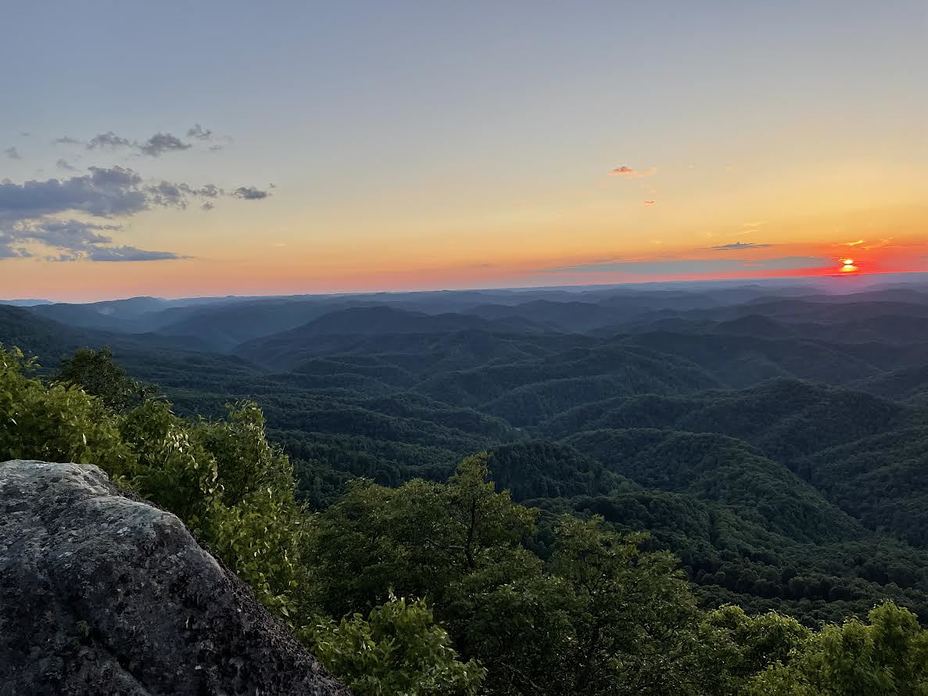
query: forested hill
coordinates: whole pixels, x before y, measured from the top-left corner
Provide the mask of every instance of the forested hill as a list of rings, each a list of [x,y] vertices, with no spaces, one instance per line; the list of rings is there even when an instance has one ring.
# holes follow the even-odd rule
[[[462,457],[486,450],[495,483],[548,517],[561,512],[600,515],[617,530],[650,532],[649,548],[671,550],[680,560],[701,602],[708,607],[731,601],[751,610],[778,608],[808,624],[862,614],[877,601],[889,597],[928,620],[928,346],[928,285],[859,287],[835,279],[833,286],[720,284],[260,298],[170,301],[147,298],[82,305],[0,306],[0,342],[37,356],[47,375],[78,348],[108,346],[131,375],[165,393],[182,415],[221,416],[227,403],[253,398],[265,412],[270,438],[281,445],[294,462],[298,495],[318,509],[330,506],[358,476],[394,487],[417,477],[444,482]]]

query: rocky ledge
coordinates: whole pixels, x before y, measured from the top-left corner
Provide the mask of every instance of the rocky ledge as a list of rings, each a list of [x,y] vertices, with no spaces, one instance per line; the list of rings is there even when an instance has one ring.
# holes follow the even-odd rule
[[[343,695],[349,693],[326,674],[312,656],[254,600],[248,589],[199,546],[178,518],[150,505],[123,497],[101,470],[93,466],[17,460],[0,464],[0,695],[62,694],[191,695]]]

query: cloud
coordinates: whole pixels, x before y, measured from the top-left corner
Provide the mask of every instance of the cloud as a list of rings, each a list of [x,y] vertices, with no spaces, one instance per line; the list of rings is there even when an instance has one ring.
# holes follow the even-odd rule
[[[550,273],[621,273],[633,275],[681,275],[715,273],[790,270],[827,267],[831,265],[831,259],[817,257],[781,257],[772,259],[754,260],[726,259],[671,259],[623,260],[599,262],[547,269]]]
[[[657,171],[656,167],[652,167],[646,170],[637,170],[629,166],[623,165],[610,171],[609,176],[621,177],[629,179],[642,178],[648,177],[654,175]]]
[[[266,198],[271,194],[267,191],[261,190],[251,186],[241,186],[234,190],[231,195],[234,197],[246,200],[258,200]]]
[[[95,216],[130,215],[149,208],[149,202],[145,192],[140,189],[141,177],[133,170],[116,166],[111,168],[90,167],[90,175],[74,176],[66,179],[30,180],[20,184],[7,180],[0,182],[0,219],[23,219],[70,211],[79,211]]]
[[[772,246],[771,244],[764,243],[742,242],[736,242],[734,243],[724,244],[711,247],[711,249],[718,251],[730,251],[765,248]]]
[[[251,186],[240,187],[230,194],[210,183],[199,187],[164,180],[151,184],[144,184],[141,176],[134,170],[118,166],[107,168],[89,167],[89,174],[57,179],[33,180],[17,183],[7,180],[0,181],[0,221],[20,220],[64,213],[80,212],[96,217],[130,216],[155,207],[170,207],[185,208],[191,199],[216,199],[224,195],[253,200],[268,197],[268,193]]]
[[[652,206],[656,204],[656,200],[644,200],[643,203],[644,206],[648,207]]]
[[[98,150],[107,149],[111,150],[124,149],[130,149],[140,154],[154,157],[158,157],[166,153],[187,150],[193,146],[189,143],[185,142],[177,136],[170,133],[158,132],[143,142],[134,141],[119,135],[112,131],[99,134],[90,139],[85,146],[88,150]],[[205,140],[212,137],[211,131],[203,128],[198,124],[193,128],[189,130],[187,134],[194,133],[193,137]],[[54,142],[71,144],[81,142],[71,138],[63,137]]]
[[[163,180],[159,183],[145,187],[151,204],[166,207],[187,208],[188,198],[203,198],[214,199],[224,194],[223,190],[211,183],[201,187],[193,187],[185,183],[174,183]]]
[[[58,252],[57,260],[100,259],[117,256],[121,260],[154,260],[169,257],[167,252],[129,252],[110,253],[117,248],[110,234],[123,229],[118,224],[93,222],[62,216],[78,214],[98,218],[128,217],[153,207],[178,203],[158,197],[144,187],[142,177],[131,169],[116,166],[109,168],[91,167],[88,174],[61,179],[35,180],[17,183],[7,180],[0,182],[0,237],[3,259],[35,255],[22,246],[36,244]],[[181,199],[195,193],[212,194],[215,187],[196,189],[183,184],[179,195]]]
[[[114,225],[102,225],[76,220],[41,219],[18,224],[13,227],[11,236],[21,242],[36,242],[52,247],[72,251],[86,250],[95,246],[112,243],[112,238],[103,232],[120,230],[122,226]]]
[[[4,149],[4,154],[7,158],[17,160],[23,159],[22,158],[16,147],[12,146]]]
[[[42,255],[36,247],[52,250],[57,255],[45,257],[61,261],[78,260],[103,261],[147,261],[182,258],[173,252],[146,250],[120,243],[112,237],[124,230],[120,221],[155,208],[185,209],[195,202],[204,210],[211,210],[219,198],[226,197],[253,200],[265,199],[271,194],[254,186],[240,186],[229,191],[213,184],[196,185],[166,180],[149,180],[133,169],[117,165],[106,167],[89,167],[81,174],[67,159],[59,158],[56,164],[66,174],[46,179],[36,178],[18,182],[7,179],[0,180],[0,260]],[[188,149],[191,145],[168,133],[157,133],[141,144],[107,130],[84,143],[68,136],[59,137],[55,142],[66,144],[81,144],[88,150],[132,150],[154,157],[167,152]],[[197,140],[206,140],[213,137],[210,131],[197,124],[188,132]],[[7,156],[19,155],[11,147]]]
[[[865,240],[861,239],[854,241],[845,243],[846,246],[851,247],[855,247],[861,245],[865,243]]]
[[[117,247],[98,247],[89,252],[86,257],[88,260],[100,262],[117,262],[173,260],[187,258],[170,252],[142,250],[131,246],[121,246]]]
[[[4,259],[26,257],[30,255],[27,250],[12,246],[18,241],[10,235],[0,230],[0,260]]]
[[[205,128],[198,123],[195,123],[193,127],[189,128],[186,133],[187,137],[202,140],[211,140],[213,136],[213,132],[209,129]]]
[[[137,147],[143,153],[150,156],[157,157],[166,152],[179,151],[189,149],[191,145],[182,141],[177,137],[171,134],[159,132],[152,136],[144,143]]]
[[[55,144],[67,144],[65,145],[81,144],[81,141],[72,137],[68,136],[63,136],[55,139],[53,142]]]
[[[86,148],[90,150],[99,149],[111,149],[128,148],[133,146],[132,142],[126,138],[116,135],[112,130],[108,132],[96,135],[86,144]]]
[[[14,223],[8,231],[0,233],[0,258],[18,258],[36,256],[31,250],[13,244],[40,245],[53,250],[54,255],[45,257],[49,260],[58,261],[153,261],[185,258],[172,252],[143,250],[135,247],[115,244],[109,232],[123,230],[121,225],[99,224],[72,219],[41,218]]]

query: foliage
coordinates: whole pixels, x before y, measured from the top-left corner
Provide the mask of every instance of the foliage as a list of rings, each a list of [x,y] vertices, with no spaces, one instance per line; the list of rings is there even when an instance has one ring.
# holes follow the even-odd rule
[[[80,387],[87,393],[100,399],[107,408],[119,412],[125,412],[137,406],[153,395],[154,391],[151,387],[145,386],[130,377],[113,359],[112,353],[107,346],[98,350],[90,349],[80,349],[71,356],[61,361],[56,379],[66,384]]]
[[[202,542],[254,588],[260,600],[287,615],[300,605],[304,569],[301,560],[305,520],[293,496],[293,480],[287,459],[266,441],[261,411],[247,402],[231,408],[226,422],[188,421],[175,415],[167,402],[147,399],[124,413],[112,411],[100,397],[90,395],[77,385],[58,382],[46,384],[25,374],[33,366],[19,351],[0,351],[0,457],[95,463],[121,484],[179,516]],[[119,386],[121,370],[103,368],[112,379],[94,382],[110,396],[127,393]],[[78,363],[107,364],[107,354],[84,355]]]
[[[528,440],[482,414],[415,396],[294,396],[262,378],[251,384],[269,405],[270,429],[261,408],[240,400],[216,417],[229,394],[186,392],[187,409],[214,413],[213,420],[181,417],[169,403],[140,388],[104,351],[84,351],[65,361],[57,380],[48,384],[33,376],[35,366],[17,351],[0,351],[0,458],[36,458],[97,464],[121,485],[180,516],[200,541],[253,588],[258,598],[292,625],[328,667],[361,694],[546,694],[728,696],[744,694],[809,695],[928,694],[928,641],[915,613],[887,601],[871,611],[867,623],[854,619],[813,630],[803,625],[859,613],[885,597],[923,609],[928,606],[928,561],[922,551],[872,533],[842,512],[823,492],[847,490],[810,482],[808,457],[783,464],[771,455],[811,447],[812,436],[781,407],[758,405],[771,394],[787,397],[813,414],[817,398],[853,413],[862,409],[889,423],[900,409],[781,384],[753,396],[721,397],[687,416],[692,401],[681,398],[648,412],[647,430],[622,420],[646,411],[641,398],[602,410],[602,430],[579,433],[563,444]],[[451,380],[471,400],[482,382],[498,373],[471,366]],[[794,445],[779,445],[770,431],[750,430],[763,410],[779,417]],[[575,356],[573,368],[594,371],[620,353],[596,352]],[[450,466],[454,454],[509,437],[518,440]],[[339,365],[355,364],[387,380],[385,365],[346,358]],[[296,467],[266,436],[267,431],[300,455]],[[297,489],[326,505],[310,514],[297,499]],[[744,440],[701,432],[724,424]],[[525,370],[545,375],[544,361],[528,362]],[[325,367],[316,362],[304,365],[306,379]],[[769,608],[788,608],[801,622]],[[311,431],[297,422],[318,418]],[[819,461],[824,476],[838,473]],[[570,415],[582,423],[591,413]]]
[[[371,610],[366,620],[358,613],[337,623],[328,618],[313,628],[313,646],[317,657],[344,680],[357,696],[390,696],[394,694],[413,696],[470,696],[477,694],[486,671],[474,661],[460,662],[446,631],[434,622],[432,614],[423,600],[411,601],[391,596],[384,604]]]
[[[100,401],[88,396],[78,387],[59,384],[48,385],[27,376],[27,372],[35,367],[34,361],[25,359],[21,351],[0,349],[0,455],[1,459],[32,459],[96,464],[115,477],[124,477],[131,474],[137,463],[137,455],[121,438],[118,419],[114,418]]]
[[[749,693],[758,696],[801,696],[814,694],[824,696],[918,696],[928,693],[928,632],[921,627],[913,613],[890,604],[883,604],[870,611],[867,624],[855,619],[838,626],[828,626],[795,648],[786,661],[776,663],[751,681]]]

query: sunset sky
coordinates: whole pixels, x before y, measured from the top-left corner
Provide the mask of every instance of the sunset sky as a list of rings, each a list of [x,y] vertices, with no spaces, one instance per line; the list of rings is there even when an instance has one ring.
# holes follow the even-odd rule
[[[928,4],[924,0],[761,2],[549,2],[545,0],[444,2],[144,2],[8,0],[4,2],[0,118],[0,296],[82,300],[137,295],[183,296],[583,284],[705,278],[832,275],[928,270]]]

